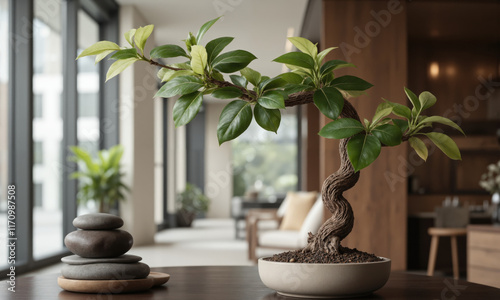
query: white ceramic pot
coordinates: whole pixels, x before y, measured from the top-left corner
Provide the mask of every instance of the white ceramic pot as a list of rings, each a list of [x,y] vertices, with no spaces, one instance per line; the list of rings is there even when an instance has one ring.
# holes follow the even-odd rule
[[[377,262],[357,263],[321,264],[295,263],[288,263],[267,261],[262,258],[258,260],[258,268],[260,277],[263,283],[268,287],[275,290],[280,294],[287,296],[310,298],[336,298],[355,297],[369,294],[383,287],[389,278],[391,267],[391,260],[386,258],[381,257],[382,261]]]

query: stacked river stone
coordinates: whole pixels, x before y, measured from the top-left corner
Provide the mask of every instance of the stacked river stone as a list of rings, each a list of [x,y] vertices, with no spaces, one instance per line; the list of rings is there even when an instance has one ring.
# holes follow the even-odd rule
[[[150,272],[149,266],[143,263],[139,262],[142,258],[138,256],[124,254],[132,247],[133,241],[131,234],[126,231],[117,229],[123,226],[123,221],[120,217],[108,214],[97,213],[80,216],[74,219],[73,225],[80,230],[69,233],[65,238],[64,242],[67,247],[74,255],[68,256],[61,259],[66,264],[61,271],[63,277],[68,279],[85,280],[115,280],[138,279],[146,278]]]

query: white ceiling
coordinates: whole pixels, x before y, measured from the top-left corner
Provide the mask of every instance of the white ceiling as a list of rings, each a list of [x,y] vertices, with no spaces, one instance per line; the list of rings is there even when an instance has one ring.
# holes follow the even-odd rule
[[[288,29],[293,27],[295,36],[300,35],[301,28],[307,5],[308,0],[170,0],[166,1],[156,0],[116,0],[121,5],[134,5],[148,22],[155,25],[154,35],[157,45],[170,44],[184,45],[181,40],[185,39],[189,31],[195,34],[202,24],[221,15],[224,15],[210,30],[203,39],[202,44],[205,44],[212,39],[223,36],[236,37],[233,41],[224,51],[240,49],[249,51],[259,58],[249,66],[268,76],[275,76],[281,72],[282,66],[271,61],[285,52],[285,46]],[[121,32],[128,30],[122,27]]]

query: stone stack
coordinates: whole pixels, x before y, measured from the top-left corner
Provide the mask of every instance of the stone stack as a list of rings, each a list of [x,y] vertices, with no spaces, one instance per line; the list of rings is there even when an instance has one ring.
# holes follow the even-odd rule
[[[80,216],[74,219],[73,224],[78,230],[70,233],[65,237],[64,242],[66,246],[74,255],[69,256],[62,258],[62,262],[66,264],[61,271],[63,277],[67,279],[84,280],[118,280],[139,279],[146,278],[150,272],[149,266],[140,262],[142,258],[138,256],[124,254],[132,248],[133,240],[131,234],[126,231],[118,229],[123,226],[123,221],[120,217],[108,214],[97,213]]]

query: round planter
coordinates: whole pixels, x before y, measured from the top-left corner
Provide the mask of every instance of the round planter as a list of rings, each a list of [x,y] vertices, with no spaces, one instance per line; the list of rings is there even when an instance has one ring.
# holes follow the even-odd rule
[[[259,275],[263,283],[268,287],[275,290],[281,295],[306,298],[335,298],[356,297],[369,294],[383,287],[389,278],[391,266],[391,260],[386,258],[380,257],[384,260],[378,262],[356,263],[322,264],[294,263],[288,263],[267,261],[262,258],[258,260],[258,265]]]

